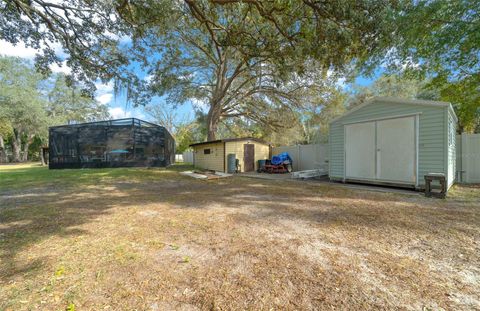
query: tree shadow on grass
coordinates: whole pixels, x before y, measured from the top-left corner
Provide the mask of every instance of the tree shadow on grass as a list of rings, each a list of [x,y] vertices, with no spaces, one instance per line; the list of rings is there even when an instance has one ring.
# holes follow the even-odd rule
[[[381,234],[386,229],[393,229],[430,234],[435,230],[439,231],[462,227],[475,228],[480,222],[479,213],[467,208],[460,210],[449,208],[447,202],[431,199],[416,199],[412,201],[405,196],[339,188],[329,185],[313,185],[299,182],[287,183],[283,181],[253,180],[238,178],[210,181],[201,181],[178,175],[183,168],[179,166],[166,170],[146,169],[82,170],[68,180],[78,182],[55,184],[56,180],[46,179],[46,183],[56,185],[52,187],[27,187],[0,197],[0,242],[1,278],[10,278],[26,273],[33,273],[44,266],[41,258],[28,262],[19,262],[16,257],[20,251],[53,236],[66,237],[95,234],[76,227],[111,213],[111,208],[136,206],[140,209],[147,204],[166,204],[175,209],[210,209],[220,205],[232,209],[250,209],[248,214],[243,213],[232,216],[240,226],[245,221],[260,225],[265,220],[272,222],[284,219],[320,226],[341,225],[347,228],[370,228]]]
[[[108,212],[111,207],[107,205],[87,206],[77,199],[72,199],[71,194],[66,193],[59,194],[53,197],[49,197],[45,200],[36,198],[33,202],[28,203],[23,200],[18,205],[15,199],[0,200],[6,207],[0,211],[0,276],[7,278],[28,272],[30,273],[43,267],[43,262],[40,258],[32,262],[25,262],[19,263],[16,258],[17,253],[30,246],[39,243],[45,239],[53,236],[66,237],[89,234],[89,232],[74,227],[85,223]],[[57,200],[64,203],[56,203]],[[74,206],[78,203],[78,207]]]

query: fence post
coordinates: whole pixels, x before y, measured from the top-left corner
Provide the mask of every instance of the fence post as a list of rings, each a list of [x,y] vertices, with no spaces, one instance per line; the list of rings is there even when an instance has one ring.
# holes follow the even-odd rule
[[[468,141],[467,134],[462,132],[461,137],[461,159],[462,157],[461,166],[462,164],[461,171],[461,182],[469,183],[469,176],[468,171],[469,173],[468,162],[468,154],[469,150],[468,145]]]

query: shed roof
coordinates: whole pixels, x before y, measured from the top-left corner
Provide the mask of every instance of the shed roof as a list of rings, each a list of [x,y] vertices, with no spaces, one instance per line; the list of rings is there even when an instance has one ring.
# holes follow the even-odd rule
[[[231,138],[215,140],[202,142],[191,144],[189,145],[190,147],[202,145],[207,144],[217,143],[224,142],[228,142],[241,141],[248,140],[257,142],[263,144],[268,145],[268,143],[261,139],[256,138],[252,137],[244,137],[242,138]]]
[[[393,97],[375,97],[349,110],[342,115],[337,117],[333,119],[330,123],[332,123],[368,105],[378,102],[401,104],[422,105],[427,106],[448,107],[448,108],[454,117],[456,121],[459,121],[452,107],[451,103],[447,102],[426,100],[410,99],[399,98]]]

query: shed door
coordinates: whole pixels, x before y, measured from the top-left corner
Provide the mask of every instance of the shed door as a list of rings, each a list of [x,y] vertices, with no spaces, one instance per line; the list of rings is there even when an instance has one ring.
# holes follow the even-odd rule
[[[415,117],[400,118],[377,121],[377,179],[385,181],[389,181],[415,184],[415,165],[416,161],[415,134]]]
[[[346,167],[346,179],[375,179],[375,122],[367,122],[365,123],[361,123],[346,125],[345,130],[346,141],[345,143],[346,159],[345,163]]]
[[[254,153],[254,144],[244,144],[244,172],[248,172],[253,171],[255,170]]]

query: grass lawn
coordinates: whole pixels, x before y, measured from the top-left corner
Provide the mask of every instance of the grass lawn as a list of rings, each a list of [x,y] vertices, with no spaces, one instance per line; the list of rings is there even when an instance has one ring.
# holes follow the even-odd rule
[[[0,166],[0,310],[63,310],[74,307],[78,310],[116,310],[295,309],[360,310],[367,309],[462,310],[480,309],[480,186],[454,187],[447,200],[427,199],[420,195],[381,193],[347,189],[333,185],[311,182],[295,182],[258,180],[238,177],[208,181],[197,180],[177,174],[186,167],[174,166],[168,170],[131,168],[111,169],[51,170],[32,164]]]

